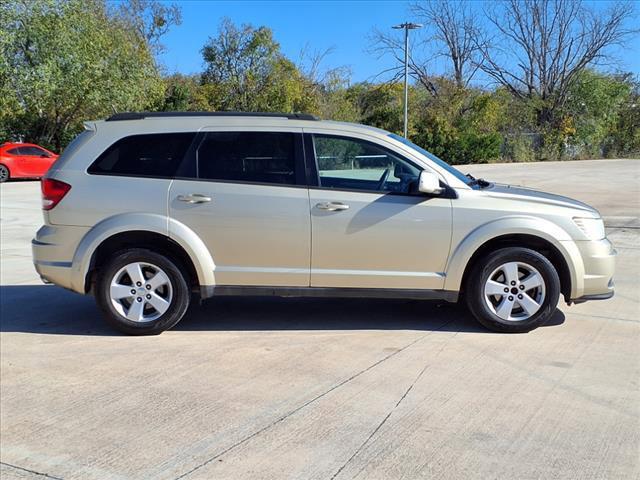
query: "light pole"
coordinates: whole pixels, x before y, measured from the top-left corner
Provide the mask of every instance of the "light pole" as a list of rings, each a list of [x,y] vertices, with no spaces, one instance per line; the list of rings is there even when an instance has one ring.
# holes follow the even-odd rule
[[[410,30],[422,28],[422,24],[406,22],[401,24],[393,26],[394,29],[404,29],[405,33],[404,46],[404,137],[407,138],[408,134],[408,34]]]

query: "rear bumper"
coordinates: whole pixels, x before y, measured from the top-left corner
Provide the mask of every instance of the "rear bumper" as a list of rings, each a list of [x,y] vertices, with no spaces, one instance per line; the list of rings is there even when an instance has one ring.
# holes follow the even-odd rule
[[[55,226],[45,225],[40,228],[32,242],[32,254],[34,266],[41,279],[46,283],[53,283],[59,286],[81,293],[85,293],[83,289],[74,285],[73,256],[79,242],[87,231],[87,227],[61,226]]]
[[[34,260],[34,266],[43,283],[52,283],[66,288],[71,289],[71,262],[49,262],[41,260]],[[37,246],[32,243],[32,249]]]

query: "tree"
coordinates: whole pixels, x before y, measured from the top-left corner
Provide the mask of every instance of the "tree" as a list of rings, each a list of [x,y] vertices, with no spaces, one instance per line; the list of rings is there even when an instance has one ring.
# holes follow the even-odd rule
[[[151,49],[155,53],[159,53],[163,51],[164,47],[160,42],[162,37],[169,31],[172,26],[176,26],[181,24],[182,19],[180,7],[175,4],[167,4],[154,0],[126,0],[118,5],[117,12],[121,21],[130,25],[137,33],[139,37],[144,38]]]
[[[361,121],[366,124],[394,132],[400,134],[403,130],[403,87],[401,83],[386,84],[376,85],[364,84],[357,99],[357,104],[360,110]],[[412,88],[410,93],[414,93]]]
[[[411,5],[411,11],[424,25],[425,35],[418,29],[414,34],[416,39],[409,53],[409,65],[410,75],[430,93],[434,96],[438,96],[437,83],[432,80],[436,75],[431,73],[431,61],[437,57],[445,57],[449,65],[451,77],[459,88],[466,87],[475,74],[480,63],[478,39],[478,29],[475,23],[476,18],[471,11],[469,3],[465,1],[437,0],[422,0]],[[393,72],[392,82],[400,79],[404,74],[404,40],[398,36],[374,30],[372,37],[373,46],[372,50],[378,57],[389,55],[396,59],[398,65],[382,73]],[[425,58],[421,55],[425,52],[429,55]]]
[[[604,12],[596,12],[588,7],[580,0],[505,0],[492,5],[487,12],[489,23],[498,34],[493,38],[485,34],[483,39],[476,41],[482,55],[482,62],[479,66],[487,75],[520,99],[537,101],[537,125],[544,127],[558,122],[562,116],[556,114],[565,104],[573,81],[587,66],[601,64],[606,58],[610,47],[624,44],[638,31],[626,26],[633,13],[633,5],[627,1],[614,3]]]
[[[469,3],[465,1],[455,3],[448,0],[426,0],[412,4],[411,10],[419,19],[424,22],[427,29],[432,29],[432,36],[426,41],[435,41],[440,47],[438,55],[447,57],[451,64],[453,78],[456,85],[461,88],[466,87],[475,74],[480,64],[479,54],[479,46],[477,41],[478,29],[475,23],[476,16],[471,12]],[[421,67],[419,73],[422,77],[427,75],[427,70]]]
[[[200,79],[198,75],[187,76],[179,74],[175,74],[164,78],[165,90],[164,102],[160,110],[165,111],[205,111],[209,106],[206,97],[200,84]]]
[[[433,78],[440,93],[437,97],[423,95],[414,111],[414,130],[412,140],[448,162],[456,164],[479,163],[497,159],[500,155],[502,138],[498,131],[505,114],[504,105],[498,95],[478,89],[461,88],[450,78]],[[421,95],[415,94],[420,99]]]
[[[351,70],[345,66],[341,66],[330,68],[324,68],[322,64],[325,58],[332,53],[333,47],[320,51],[310,51],[307,44],[300,53],[297,66],[306,84],[305,93],[309,100],[308,102],[309,112],[318,114],[323,118],[346,121],[355,121],[359,118],[355,107],[348,93],[351,74]]]
[[[618,151],[613,140],[621,117],[630,118],[632,112],[626,110],[633,104],[633,91],[634,85],[630,75],[607,75],[588,69],[579,73],[570,88],[566,107],[561,125],[567,130],[568,142],[575,151],[575,155],[581,157],[601,156],[609,150]]]
[[[236,26],[226,17],[221,23],[217,35],[209,39],[201,51],[207,68],[201,78],[212,109],[220,110],[259,111],[277,111],[290,112],[308,110],[310,98],[304,93],[307,85],[295,65],[281,53],[279,44],[274,40],[272,31],[264,26],[256,28],[250,25]]]
[[[51,147],[58,151],[82,128],[82,121],[106,116],[114,111],[141,110],[158,103],[163,94],[163,86],[146,40],[119,19],[110,14],[102,0],[19,0],[1,5],[2,25],[2,60],[0,67],[1,91],[13,91],[13,110],[3,109],[0,124],[12,137],[19,137]]]

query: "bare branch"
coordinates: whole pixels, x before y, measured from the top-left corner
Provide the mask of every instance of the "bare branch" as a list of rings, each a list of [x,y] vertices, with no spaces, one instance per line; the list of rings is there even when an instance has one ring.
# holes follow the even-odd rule
[[[412,12],[424,23],[433,30],[432,40],[444,48],[443,54],[450,59],[454,80],[457,86],[464,87],[468,84],[477,70],[477,66],[481,60],[478,54],[480,47],[477,41],[478,31],[475,22],[475,18],[471,12],[469,2],[465,1],[437,0],[425,0],[414,3],[411,7]]]
[[[489,4],[485,12],[492,30],[498,35],[489,41],[487,33],[478,37],[477,46],[483,61],[477,66],[497,83],[502,85],[518,98],[538,98],[543,101],[540,122],[551,121],[555,109],[563,105],[572,82],[579,73],[590,65],[602,63],[606,58],[610,47],[623,45],[635,36],[640,30],[627,26],[634,14],[634,5],[627,1],[613,2],[606,12],[592,10],[580,0],[503,0],[498,3]],[[502,45],[509,45],[509,49],[503,49]]]

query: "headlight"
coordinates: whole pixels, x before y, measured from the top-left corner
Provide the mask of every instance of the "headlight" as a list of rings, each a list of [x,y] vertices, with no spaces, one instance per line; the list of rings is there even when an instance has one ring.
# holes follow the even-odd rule
[[[604,223],[602,218],[592,218],[574,217],[573,220],[574,222],[580,229],[589,240],[599,240],[605,238],[605,230]]]

